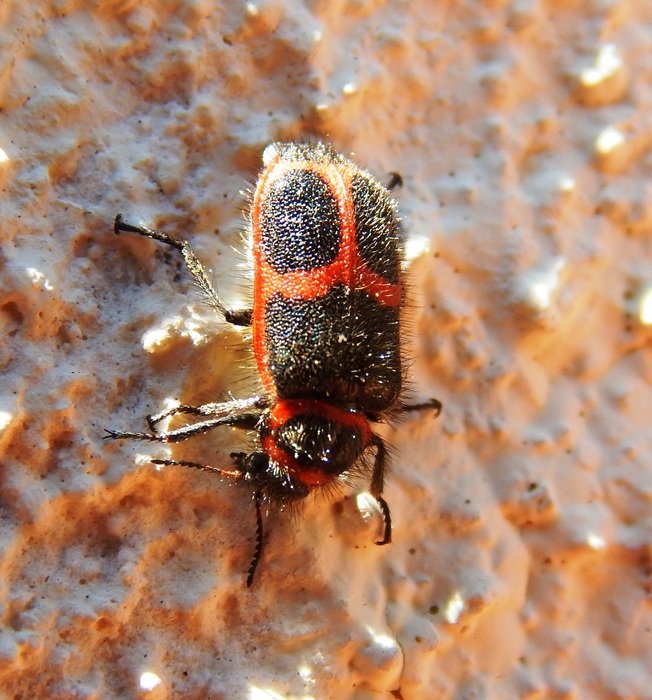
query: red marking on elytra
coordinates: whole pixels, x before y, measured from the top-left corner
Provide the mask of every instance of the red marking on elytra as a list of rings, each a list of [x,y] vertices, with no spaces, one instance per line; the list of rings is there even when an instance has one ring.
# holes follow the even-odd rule
[[[392,283],[369,268],[357,250],[354,201],[351,192],[351,183],[356,170],[349,165],[333,162],[323,163],[311,161],[301,161],[282,162],[278,153],[260,177],[255,192],[251,214],[256,292],[254,301],[253,345],[258,367],[265,388],[270,392],[274,391],[275,382],[269,371],[267,357],[265,308],[267,300],[277,292],[287,299],[309,300],[322,297],[335,285],[342,284],[352,291],[364,291],[381,305],[397,308],[401,305],[403,297],[400,283]],[[339,220],[339,251],[337,256],[330,264],[308,270],[279,273],[266,261],[261,243],[261,211],[266,192],[272,183],[290,171],[308,170],[319,175],[328,186],[338,208]]]

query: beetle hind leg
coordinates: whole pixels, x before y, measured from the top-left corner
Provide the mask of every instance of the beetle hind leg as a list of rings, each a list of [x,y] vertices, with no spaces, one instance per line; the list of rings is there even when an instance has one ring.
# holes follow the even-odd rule
[[[134,225],[123,220],[122,215],[118,214],[114,221],[114,232],[117,236],[121,232],[133,233],[162,242],[174,248],[180,252],[196,284],[205,295],[211,307],[217,311],[226,321],[234,325],[243,326],[251,326],[252,309],[228,309],[221,300],[217,292],[209,279],[205,269],[187,240],[180,241],[161,231],[147,227]]]

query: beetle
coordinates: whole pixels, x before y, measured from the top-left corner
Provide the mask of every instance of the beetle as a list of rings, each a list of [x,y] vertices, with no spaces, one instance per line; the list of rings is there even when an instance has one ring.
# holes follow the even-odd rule
[[[253,245],[253,309],[227,309],[189,243],[157,230],[128,223],[118,213],[114,223],[114,233],[128,232],[157,240],[179,251],[196,283],[214,310],[230,324],[252,327],[254,354],[263,392],[248,398],[195,406],[182,404],[146,418],[151,432],[106,430],[106,438],[175,443],[225,425],[258,432],[258,443],[254,451],[231,453],[231,469],[182,460],[152,459],[153,464],[182,466],[210,472],[252,485],[256,516],[256,546],[247,575],[247,586],[251,586],[263,549],[262,503],[274,503],[286,508],[315,492],[365,472],[367,452],[374,452],[369,489],[383,513],[384,531],[378,545],[390,543],[392,535],[391,511],[383,495],[388,446],[370,427],[397,412],[433,408],[439,414],[442,404],[436,399],[409,407],[400,402],[404,377],[400,314],[405,298],[401,267],[402,258],[401,231],[396,205],[388,191],[369,174],[325,144],[272,143],[263,151],[263,167],[250,203],[248,225]],[[199,419],[174,430],[158,430],[159,422],[179,413]]]

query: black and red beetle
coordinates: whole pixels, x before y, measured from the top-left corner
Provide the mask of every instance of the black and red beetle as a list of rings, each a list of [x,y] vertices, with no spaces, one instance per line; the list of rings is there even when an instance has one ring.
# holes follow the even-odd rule
[[[249,453],[232,453],[233,468],[226,469],[188,461],[153,459],[154,464],[186,466],[250,483],[254,491],[257,525],[256,547],[246,582],[250,587],[262,552],[263,531],[261,503],[292,504],[319,488],[331,486],[365,470],[365,452],[375,450],[369,488],[385,518],[382,545],[391,542],[391,515],[383,494],[387,447],[369,425],[399,411],[442,407],[436,400],[410,407],[399,403],[403,382],[400,311],[404,301],[401,268],[401,234],[395,203],[386,189],[365,172],[324,144],[275,143],[264,149],[263,166],[251,203],[249,221],[253,243],[254,289],[253,309],[231,310],[225,307],[188,242],[177,240],[159,231],[126,223],[119,214],[115,220],[114,233],[130,232],[158,240],[180,251],[191,274],[213,308],[231,324],[252,327],[254,352],[264,393],[246,399],[192,406],[183,404],[147,418],[151,432],[107,431],[107,437],[175,443],[224,425],[258,431],[259,448]],[[177,413],[195,416],[201,420],[170,431],[157,431],[158,422]]]

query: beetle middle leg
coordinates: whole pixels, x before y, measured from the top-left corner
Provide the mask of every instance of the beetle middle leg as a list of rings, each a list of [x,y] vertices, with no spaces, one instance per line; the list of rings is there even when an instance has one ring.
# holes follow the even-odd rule
[[[148,418],[152,433],[125,431],[107,430],[104,439],[130,439],[171,443],[176,443],[207,432],[221,426],[230,426],[246,429],[255,429],[265,409],[266,399],[259,397],[254,397],[244,400],[236,400],[219,404],[207,404],[197,407],[182,405]],[[152,464],[167,466],[181,466],[214,473],[237,480],[244,475],[241,469],[224,469],[186,460],[164,459],[151,459]],[[217,417],[184,426],[175,430],[156,432],[155,423],[166,417],[180,412],[198,415],[213,415]]]
[[[443,405],[438,399],[432,399],[425,402],[409,405],[403,405],[399,408],[401,412],[411,412],[431,409],[435,409],[435,417],[438,417],[442,411]]]
[[[194,406],[186,404],[181,404],[152,415],[148,415],[146,419],[152,432],[156,433],[156,425],[164,419],[180,414],[199,416],[209,416],[234,415],[246,411],[251,408],[258,408],[263,409],[269,407],[269,400],[261,396],[255,396],[248,399],[241,400],[235,399],[227,402],[217,403],[209,403],[198,406]]]
[[[247,405],[241,407],[237,401],[228,403],[236,405],[228,409],[229,404],[221,404],[223,409],[218,417],[180,427],[174,430],[148,433],[143,432],[107,430],[104,439],[130,439],[169,443],[176,443],[198,435],[203,434],[221,426],[232,426],[244,429],[255,429],[265,409]]]

